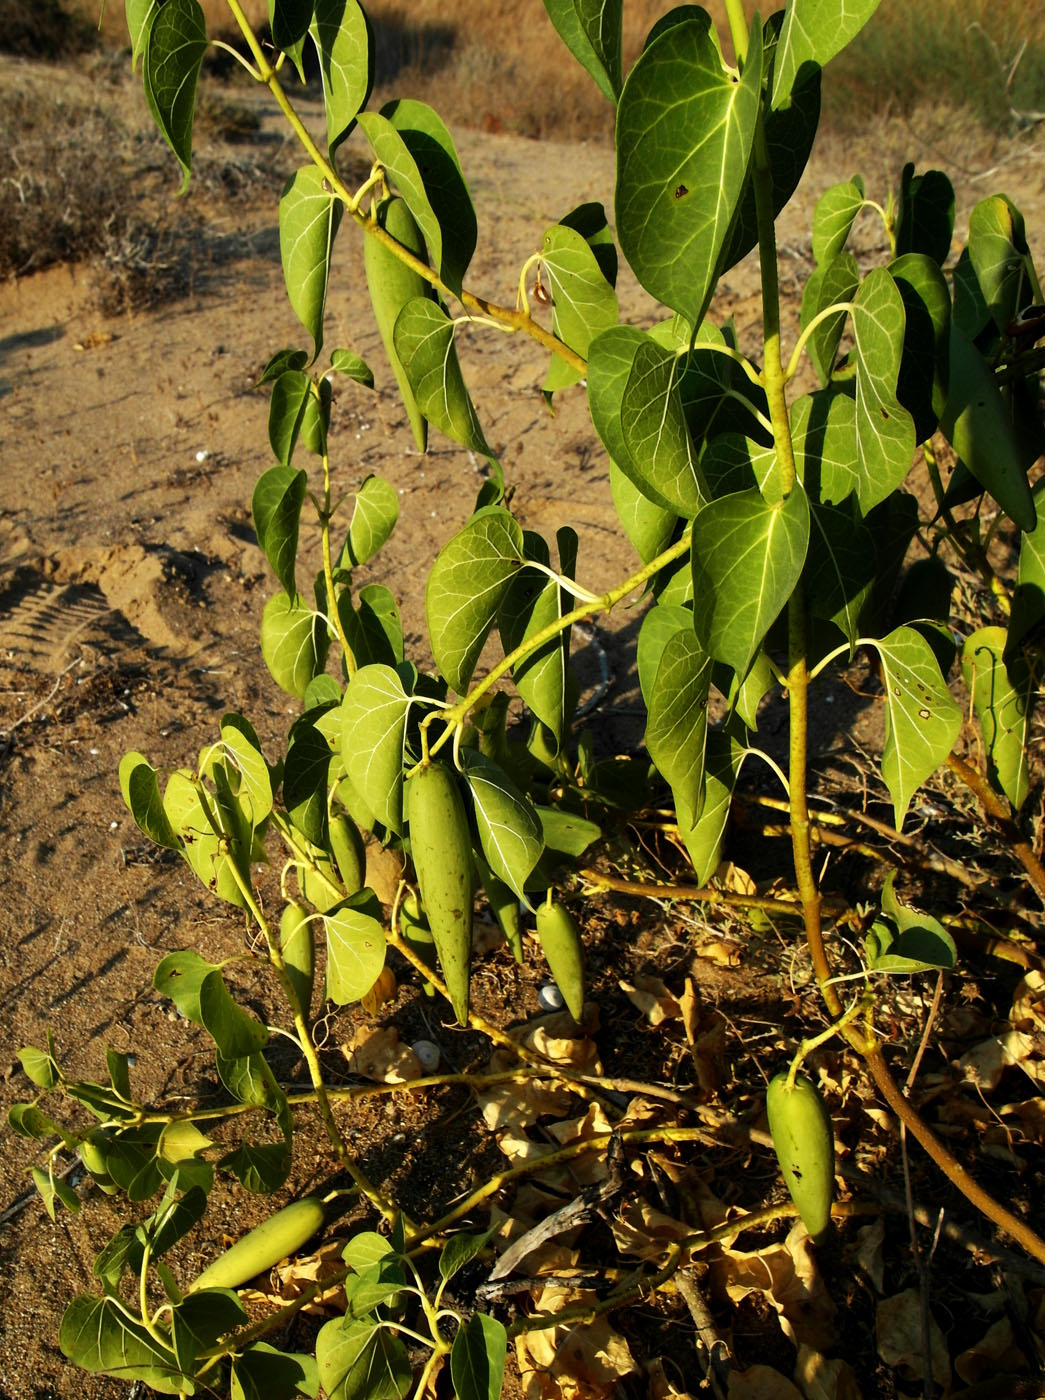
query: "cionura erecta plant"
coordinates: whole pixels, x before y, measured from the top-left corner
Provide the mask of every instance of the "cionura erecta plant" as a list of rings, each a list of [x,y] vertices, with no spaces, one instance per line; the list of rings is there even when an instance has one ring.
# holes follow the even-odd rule
[[[301,1049],[312,1090],[291,1097],[266,1060],[271,1028],[241,1002],[225,971],[188,946],[162,959],[153,985],[211,1038],[226,1104],[174,1112],[135,1101],[127,1056],[109,1052],[104,1084],[67,1079],[53,1040],[20,1056],[40,1095],[12,1111],[15,1130],[53,1145],[34,1175],[49,1211],[81,1203],[54,1163],[76,1151],[100,1190],[128,1197],[129,1218],[96,1259],[97,1289],[70,1302],[59,1343],[74,1363],[170,1394],[421,1396],[445,1361],[460,1397],[499,1395],[509,1337],[536,1322],[447,1304],[446,1284],[492,1246],[488,1233],[458,1230],[486,1198],[480,1187],[435,1220],[413,1220],[356,1163],[314,1033],[316,995],[342,1007],[369,995],[393,950],[471,1026],[518,1056],[518,1074],[556,1077],[597,1097],[601,1087],[528,1051],[469,1007],[473,901],[484,900],[518,961],[543,955],[573,1018],[585,1017],[584,925],[562,897],[613,885],[580,861],[642,810],[669,805],[699,893],[718,868],[741,769],[765,759],[786,795],[797,914],[828,1023],[771,1084],[771,1124],[797,1210],[815,1235],[828,1230],[835,1182],[830,1120],[800,1061],[831,1036],[846,1040],[887,1102],[961,1192],[1043,1264],[1045,1244],[1023,1219],[983,1191],[903,1096],[875,1025],[875,990],[884,978],[955,967],[955,945],[943,922],[903,905],[888,880],[872,913],[847,911],[864,936],[858,1000],[843,1004],[841,919],[826,915],[813,859],[808,740],[815,679],[865,653],[875,657],[885,714],[880,768],[898,831],[921,785],[948,764],[1007,829],[1034,890],[1045,898],[1045,875],[1018,822],[1032,782],[1027,746],[1036,694],[1035,641],[1045,623],[1045,533],[1030,472],[1045,443],[1040,401],[1042,293],[1019,210],[1002,194],[978,202],[955,257],[953,188],[944,173],[905,166],[894,198],[875,204],[856,175],[818,199],[798,339],[784,347],[774,221],[797,187],[817,134],[822,69],[871,19],[879,0],[794,0],[764,20],[727,0],[728,35],[699,6],[682,5],[656,22],[630,72],[622,63],[622,0],[544,0],[552,24],[616,111],[614,211],[582,203],[536,235],[512,307],[494,303],[469,285],[478,224],[452,134],[429,105],[404,97],[372,111],[373,34],[356,0],[269,0],[270,39],[230,0],[250,76],[271,93],[303,159],[278,200],[283,276],[302,342],[275,350],[264,370],[272,459],[252,493],[253,524],[278,588],[263,608],[260,651],[274,682],[302,705],[278,754],[266,754],[248,718],[228,712],[194,768],[166,771],[132,751],[119,767],[123,797],[143,833],[180,856],[216,898],[240,910],[280,1006],[271,1021]],[[470,397],[457,346],[461,332],[525,335],[549,351],[543,394],[584,393],[621,528],[638,559],[630,575],[602,593],[584,587],[576,532],[564,525],[550,541],[518,524],[507,479]],[[331,1161],[380,1228],[355,1232],[342,1254],[347,1311],[322,1325],[313,1354],[283,1352],[269,1342],[301,1302],[252,1324],[235,1288],[320,1229],[333,1198],[296,1202],[195,1280],[179,1279],[163,1257],[202,1220],[217,1171],[262,1194],[287,1181],[301,1103],[318,1109]],[[396,529],[399,497],[390,482],[333,462],[335,392],[363,395],[392,372],[418,449],[436,432],[488,463],[471,518],[440,550],[427,575],[425,643],[409,656],[393,590],[357,579]],[[199,0],[126,0],[133,55],[151,114],[189,181],[198,78],[210,42]],[[571,629],[645,597],[635,659],[645,706],[645,755],[600,758],[571,669]],[[388,363],[371,368],[353,347],[324,348],[324,313],[335,245],[363,236],[367,284]],[[756,357],[708,312],[723,274],[757,249],[763,329]],[[951,558],[987,584],[995,614],[971,632],[954,630]],[[368,843],[401,850],[408,874],[390,912],[366,884]],[[784,766],[758,748],[758,710],[774,694],[786,703],[790,739]],[[311,131],[290,96],[310,50],[321,74],[325,128]],[[649,330],[621,322],[615,284],[621,256],[650,297]],[[850,248],[855,223],[880,219],[890,255],[866,269]],[[964,712],[951,687],[961,678],[979,727],[983,772],[956,750]],[[1014,588],[994,569],[990,545],[1009,522],[1019,532]],[[370,173],[353,189],[338,158],[349,138],[369,149]],[[306,527],[318,533],[320,568],[306,578],[298,545]],[[904,487],[917,460],[933,488],[929,511]],[[281,870],[279,907],[258,888],[261,864]],[[242,1129],[234,1148],[206,1135],[215,1116]],[[633,1295],[667,1282],[683,1255],[677,1250]],[[501,656],[480,675],[480,654],[495,635]],[[71,1103],[68,1122],[41,1105],[46,1096]],[[956,462],[946,482],[938,458],[946,442]]]

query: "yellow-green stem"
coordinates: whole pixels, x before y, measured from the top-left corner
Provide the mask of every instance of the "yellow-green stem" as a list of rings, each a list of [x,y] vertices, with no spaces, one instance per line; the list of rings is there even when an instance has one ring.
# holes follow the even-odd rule
[[[343,202],[349,215],[369,236],[377,238],[395,256],[421,275],[445,298],[455,295],[434,270],[407,250],[372,218],[358,208],[356,198],[341,179],[329,158],[321,151],[286,94],[276,70],[269,62],[238,0],[227,0],[255,60],[261,80],[269,89],[275,101],[306,153],[329,185],[331,193]],[[524,311],[503,306],[463,289],[457,296],[466,308],[492,318],[508,330],[522,332],[583,374],[587,368],[585,359],[559,340]]]
[[[306,1014],[299,1001],[296,989],[284,963],[280,946],[254,896],[253,890],[237,868],[235,861],[229,860],[228,865],[244,898],[248,910],[265,940],[269,960],[276,973],[292,1013],[295,1034],[304,1056],[316,1097],[316,1106],[337,1160],[348,1173],[356,1187],[387,1220],[393,1221],[399,1213],[394,1205],[373,1186],[354,1161],[334,1116],[318,1056],[306,1018]]]
[[[324,498],[320,521],[323,567],[328,599],[328,612],[338,637],[349,678],[355,673],[357,666],[353,651],[349,644],[342,625],[334,583],[330,537],[331,503],[331,485],[329,457],[325,441],[322,459]]]
[[[682,538],[618,586],[562,616],[538,631],[505,657],[456,705],[434,713],[426,718],[425,725],[439,718],[447,724],[444,733],[430,746],[429,753],[434,755],[449,739],[481,697],[520,662],[575,623],[601,612],[609,612],[618,603],[645,583],[668,564],[686,553],[690,545],[689,531]]]
[[[835,989],[827,983],[832,975],[822,936],[820,894],[812,863],[810,824],[807,795],[809,674],[804,589],[800,579],[787,602],[789,668],[787,678],[790,735],[789,752],[789,801],[794,869],[802,907],[806,938],[815,972],[829,1015],[836,1020],[843,1009]],[[780,307],[771,171],[761,115],[756,133],[753,174],[758,230],[763,309],[764,383],[772,426],[782,496],[786,499],[798,484],[785,389],[786,383],[781,354]]]

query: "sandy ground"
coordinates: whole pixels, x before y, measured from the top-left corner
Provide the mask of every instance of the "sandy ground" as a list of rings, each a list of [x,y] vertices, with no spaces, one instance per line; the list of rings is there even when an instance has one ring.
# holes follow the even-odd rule
[[[136,1084],[143,1097],[194,1084],[194,1050],[150,984],[153,966],[167,951],[190,943],[215,960],[240,948],[239,921],[211,904],[180,864],[163,858],[142,839],[120,800],[115,770],[124,751],[138,748],[167,767],[193,761],[224,708],[240,709],[270,742],[293,708],[268,678],[255,645],[261,609],[273,586],[253,536],[248,506],[253,483],[268,463],[265,395],[251,386],[272,350],[300,339],[282,289],[273,198],[246,216],[218,212],[202,242],[192,295],[153,313],[110,320],[96,312],[89,271],[61,267],[0,288],[0,1036],[5,1047],[2,1106],[31,1095],[14,1053],[53,1030],[70,1071],[98,1075],[106,1046],[139,1051]],[[423,461],[412,448],[367,312],[360,245],[347,229],[337,252],[326,344],[352,346],[374,365],[382,379],[376,396],[356,386],[338,387],[335,405],[334,469],[349,488],[370,471],[386,475],[401,493],[401,525],[367,577],[392,586],[414,646],[422,634],[423,579],[437,548],[467,516],[478,481],[476,462],[441,438]],[[502,455],[522,524],[549,533],[566,521],[580,531],[580,578],[599,589],[626,575],[634,558],[615,525],[604,457],[587,424],[582,394],[567,394],[553,419],[538,392],[545,365],[539,349],[491,332],[475,331],[461,351],[486,434]],[[37,1200],[23,1201],[27,1168],[42,1156],[34,1144],[7,1132],[0,1144],[0,1400],[116,1397],[128,1387],[70,1371],[55,1345],[60,1314],[74,1291],[90,1286],[91,1256],[116,1216],[94,1192],[83,1216],[50,1223]],[[517,269],[547,225],[583,199],[611,200],[612,152],[463,131],[458,142],[479,215],[480,245],[468,282],[490,298],[512,300]],[[959,228],[975,200],[1001,187],[1024,209],[1041,264],[1045,158],[1041,141],[971,145],[962,133],[933,122],[915,132],[887,123],[859,153],[836,142],[819,150],[780,229],[786,290],[805,274],[811,206],[824,187],[863,166],[871,186],[909,155],[955,171]],[[626,613],[598,633],[616,679],[604,707],[602,742],[611,747],[635,697],[621,645],[634,637],[635,617]],[[746,335],[758,313],[751,265],[729,274],[722,299]],[[216,258],[212,245],[235,234],[243,256]],[[625,282],[624,316],[642,317],[642,298]]]

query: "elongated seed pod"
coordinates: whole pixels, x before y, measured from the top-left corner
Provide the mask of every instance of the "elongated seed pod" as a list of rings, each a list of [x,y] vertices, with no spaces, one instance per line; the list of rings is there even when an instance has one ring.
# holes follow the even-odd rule
[[[767,1088],[767,1111],[770,1131],[782,1173],[793,1201],[811,1238],[815,1241],[821,1238],[829,1228],[834,1188],[834,1138],[830,1116],[815,1086],[808,1077],[799,1074],[791,1085],[785,1070],[774,1076]]]
[[[422,899],[450,1000],[461,1026],[467,1024],[474,888],[471,838],[463,800],[452,770],[440,764],[428,761],[408,780],[407,806],[411,851]]]
[[[280,925],[280,938],[281,952],[286,970],[296,993],[303,1015],[308,1019],[312,1002],[315,968],[315,945],[314,926],[309,918],[310,912],[305,906],[292,901],[284,908]]]
[[[324,1225],[325,1213],[323,1202],[318,1197],[305,1197],[287,1206],[274,1214],[215,1259],[186,1289],[187,1294],[207,1288],[237,1288],[299,1250]]]
[[[493,873],[488,864],[477,854],[476,859],[477,873],[493,915],[506,940],[517,963],[521,965],[524,961],[521,918],[518,898],[508,885]]]
[[[430,968],[435,969],[437,958],[432,931],[416,897],[412,894],[405,897],[399,909],[399,931],[403,939],[415,954]],[[431,997],[435,995],[435,989],[429,981],[423,980],[422,985],[425,994]]]
[[[550,903],[542,903],[537,909],[537,935],[544,955],[555,981],[572,1016],[577,1022],[582,1019],[584,999],[583,944],[578,923],[570,911],[558,901]]]
[[[363,838],[356,823],[342,813],[335,813],[330,816],[328,827],[329,844],[348,897],[357,893],[366,882],[366,853]]]
[[[116,1195],[120,1189],[108,1172],[106,1158],[99,1146],[90,1136],[80,1142],[77,1149],[85,1167],[98,1188],[107,1195]]]
[[[374,237],[365,238],[364,259],[367,282],[377,324],[390,364],[395,375],[419,451],[425,452],[427,444],[427,421],[421,412],[393,342],[393,329],[400,311],[410,299],[430,293],[430,285],[421,275],[405,264]],[[382,201],[377,210],[377,221],[386,231],[407,249],[424,261],[427,255],[422,234],[405,201],[397,196]]]

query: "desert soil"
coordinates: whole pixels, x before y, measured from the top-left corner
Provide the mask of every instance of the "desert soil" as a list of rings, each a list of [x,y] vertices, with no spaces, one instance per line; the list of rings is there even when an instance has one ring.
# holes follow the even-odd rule
[[[114,319],[100,315],[90,269],[64,266],[0,286],[0,1034],[5,1051],[1,1106],[32,1096],[15,1054],[53,1030],[68,1070],[88,1078],[103,1073],[106,1046],[136,1053],[135,1085],[143,1098],[197,1091],[203,1050],[150,986],[155,963],[170,950],[190,945],[216,962],[241,950],[242,927],[232,912],[214,906],[183,866],[148,846],[121,803],[115,772],[122,753],[137,748],[165,767],[192,764],[225,708],[242,711],[270,745],[294,708],[270,680],[256,649],[260,612],[274,586],[252,532],[248,498],[268,460],[265,393],[253,386],[273,350],[302,340],[281,286],[273,188],[251,205],[213,205],[200,236],[191,291],[181,301]],[[442,438],[423,459],[413,449],[367,310],[360,245],[347,229],[337,249],[325,338],[357,350],[379,371],[378,391],[341,385],[335,396],[334,469],[349,486],[371,471],[387,476],[401,494],[400,526],[368,576],[396,593],[411,646],[422,645],[423,586],[429,561],[471,509],[481,464]],[[589,429],[581,392],[567,393],[553,418],[539,395],[544,356],[531,344],[477,328],[462,353],[488,440],[500,450],[521,522],[546,534],[567,522],[580,533],[580,577],[599,589],[624,576],[635,561],[614,523],[604,454]],[[57,1348],[58,1321],[73,1292],[90,1287],[92,1256],[117,1220],[111,1202],[85,1187],[83,1214],[51,1222],[29,1190],[27,1169],[43,1157],[38,1145],[7,1132],[0,1137],[0,1400],[105,1400],[128,1393],[125,1384],[72,1371]],[[611,202],[613,159],[607,147],[560,145],[462,129],[456,134],[482,230],[469,284],[496,300],[511,302],[519,267],[549,224],[583,199]],[[780,227],[785,274],[805,275],[812,204],[827,185],[862,168],[880,198],[906,157],[948,168],[956,180],[958,230],[976,199],[1002,188],[1023,208],[1042,263],[1045,151],[1042,140],[996,141],[953,129],[936,113],[920,128],[885,122],[859,146],[824,141]],[[593,644],[607,658],[612,684],[602,703],[599,740],[610,751],[633,735],[635,692],[620,643],[634,639],[636,615],[627,612],[599,629]],[[749,263],[729,274],[718,307],[749,334],[757,312],[755,270]],[[749,975],[744,968],[716,974],[705,995],[729,1005]],[[534,986],[512,983],[500,1020],[534,1009]],[[395,1152],[374,1133],[368,1165],[397,1170]],[[676,968],[700,978],[703,966],[684,945],[675,948]],[[641,319],[643,298],[625,282],[622,313]],[[317,1173],[299,1157],[293,1183],[308,1187]],[[363,1013],[348,1008],[337,1017],[341,1039]],[[465,1112],[474,1152],[485,1130]],[[270,151],[277,128],[267,123],[256,140]],[[423,1119],[409,1129],[425,1153]],[[510,987],[499,963],[489,985]]]

